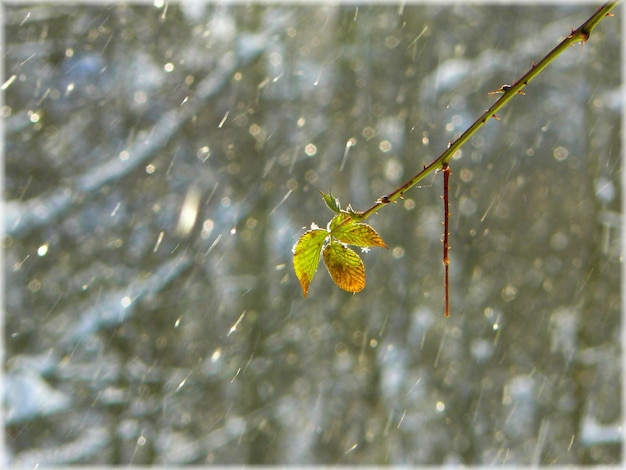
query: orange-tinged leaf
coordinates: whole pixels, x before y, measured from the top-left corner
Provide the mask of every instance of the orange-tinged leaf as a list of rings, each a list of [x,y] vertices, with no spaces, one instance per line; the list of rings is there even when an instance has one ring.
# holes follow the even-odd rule
[[[323,258],[326,266],[332,279],[340,288],[353,293],[361,291],[365,286],[365,268],[363,262],[356,252],[340,243],[331,241],[323,250]]]
[[[342,213],[333,218],[329,226],[332,237],[340,242],[361,247],[377,246],[387,248],[387,246],[379,235],[370,225],[363,223],[357,223],[350,220],[350,215]]]
[[[320,229],[314,229],[306,232],[299,238],[293,249],[294,254],[293,259],[294,270],[302,288],[303,295],[306,297],[309,287],[313,279],[319,263],[322,247],[326,238],[329,234],[328,230]]]

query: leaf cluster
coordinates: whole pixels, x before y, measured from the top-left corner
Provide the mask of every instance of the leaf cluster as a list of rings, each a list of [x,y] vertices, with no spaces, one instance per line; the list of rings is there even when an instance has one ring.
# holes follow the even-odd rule
[[[346,245],[361,247],[365,252],[370,247],[377,246],[387,248],[387,246],[378,234],[370,225],[358,221],[357,214],[349,207],[345,210],[341,209],[340,201],[330,193],[320,192],[326,204],[335,214],[325,229],[312,224],[311,229],[301,235],[293,248],[293,257],[294,269],[305,297],[316,272],[321,257],[334,283],[346,291],[355,293],[361,291],[365,286],[365,268],[361,257],[352,249]]]

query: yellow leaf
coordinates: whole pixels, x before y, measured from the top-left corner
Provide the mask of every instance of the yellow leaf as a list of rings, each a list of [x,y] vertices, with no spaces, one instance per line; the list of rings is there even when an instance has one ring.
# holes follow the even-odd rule
[[[387,246],[375,230],[370,225],[363,223],[354,223],[350,224],[346,224],[345,229],[342,225],[332,236],[341,242],[361,247],[377,246],[387,248]]]
[[[323,229],[314,229],[306,232],[299,238],[293,249],[294,256],[293,257],[294,270],[302,288],[303,295],[306,297],[308,290],[317,269],[319,263],[322,246],[329,233]]]
[[[332,232],[336,231],[338,227],[342,227],[344,225],[353,223],[352,218],[347,212],[341,212],[334,216],[331,220],[328,225],[328,230]]]
[[[360,257],[351,249],[340,243],[335,242],[331,242],[323,250],[323,256],[324,262],[332,279],[340,288],[353,293],[361,291],[365,286],[365,267]]]
[[[375,230],[369,225],[365,223],[358,223],[353,220],[349,214],[342,212],[333,218],[329,224],[328,228],[333,238],[343,243],[363,247],[377,246],[387,248],[387,246]]]

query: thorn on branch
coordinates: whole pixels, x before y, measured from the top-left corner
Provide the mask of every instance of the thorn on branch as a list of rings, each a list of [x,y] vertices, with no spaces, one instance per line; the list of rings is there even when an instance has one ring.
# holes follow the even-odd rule
[[[578,37],[580,39],[581,43],[582,44],[586,43],[588,40],[590,36],[590,31],[586,30],[586,29],[582,27],[576,30],[571,29],[571,32],[567,39],[574,39]]]
[[[587,42],[590,36],[590,32],[584,29],[580,29],[580,34],[582,38],[582,43],[583,43]]]
[[[489,92],[488,95],[492,95],[502,93],[508,92],[512,87],[512,85],[507,84],[503,84],[499,89]],[[526,93],[521,90],[517,90],[517,94],[526,95],[524,94]]]

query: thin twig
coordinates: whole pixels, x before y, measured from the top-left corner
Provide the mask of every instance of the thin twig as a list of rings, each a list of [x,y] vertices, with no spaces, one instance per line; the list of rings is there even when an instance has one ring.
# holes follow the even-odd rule
[[[445,269],[445,278],[444,282],[445,298],[445,316],[449,317],[450,313],[449,300],[449,263],[450,265],[448,250],[449,252],[449,177],[451,172],[448,163],[443,163],[442,168],[444,181],[443,182],[444,219],[443,257],[443,262]]]

